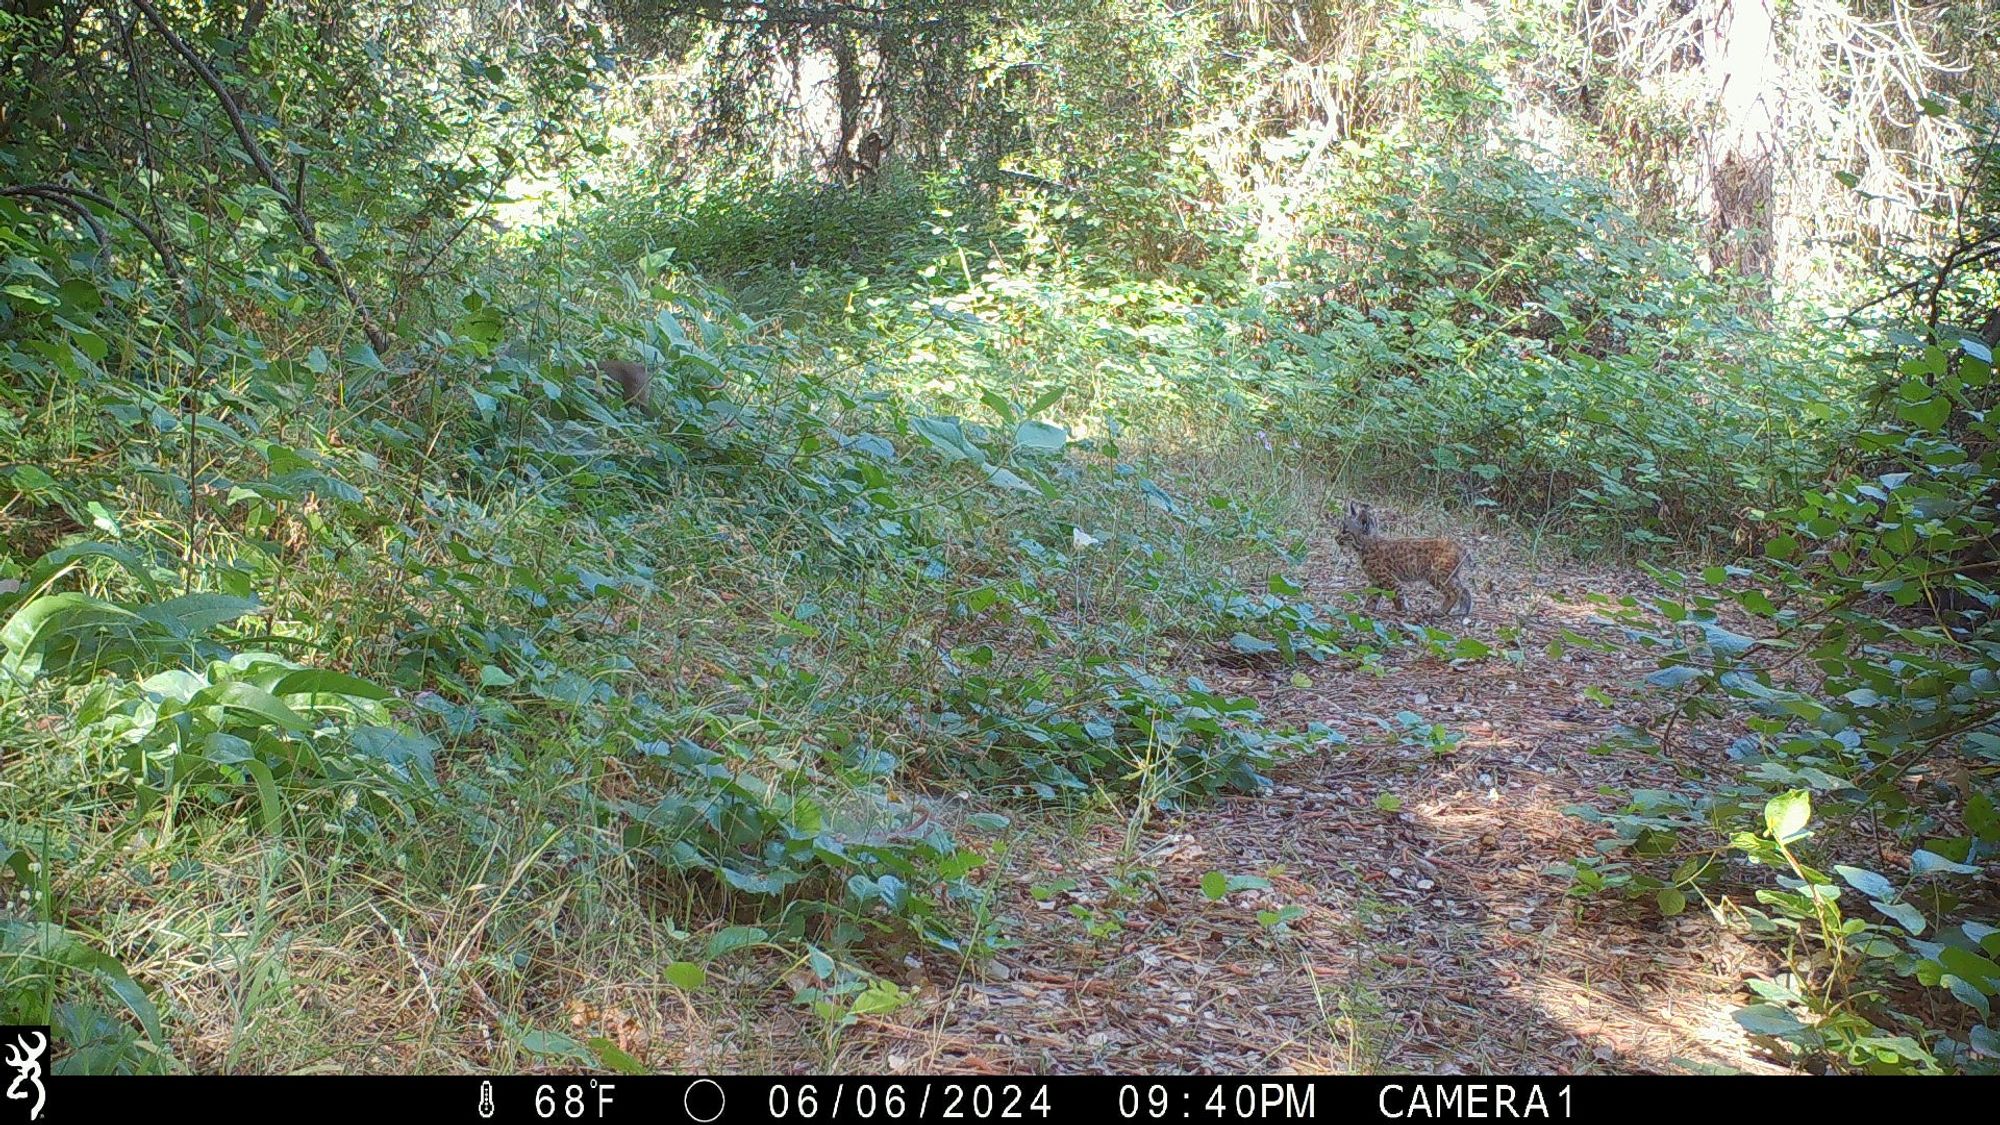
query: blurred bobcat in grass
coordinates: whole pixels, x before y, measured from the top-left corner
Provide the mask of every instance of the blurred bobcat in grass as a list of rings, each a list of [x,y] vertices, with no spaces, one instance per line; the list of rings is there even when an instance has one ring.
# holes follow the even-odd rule
[[[1337,543],[1354,551],[1371,585],[1392,594],[1397,610],[1406,610],[1403,587],[1417,581],[1428,584],[1446,599],[1440,607],[1447,613],[1468,618],[1472,611],[1472,591],[1465,577],[1472,561],[1470,551],[1454,540],[1446,538],[1390,538],[1380,535],[1378,519],[1371,507],[1348,500],[1336,534]],[[1370,610],[1379,604],[1382,595],[1376,594],[1367,602]]]

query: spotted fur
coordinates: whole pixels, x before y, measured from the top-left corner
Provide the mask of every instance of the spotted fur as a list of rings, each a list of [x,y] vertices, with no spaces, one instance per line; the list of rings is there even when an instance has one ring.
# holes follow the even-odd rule
[[[1441,609],[1448,614],[1469,617],[1472,611],[1472,592],[1466,576],[1472,561],[1470,552],[1454,540],[1446,538],[1399,539],[1382,536],[1377,516],[1369,506],[1348,501],[1336,533],[1336,542],[1354,551],[1371,586],[1390,593],[1399,612],[1407,609],[1403,588],[1418,582],[1429,585],[1441,595]],[[1380,603],[1381,595],[1376,593],[1367,603],[1371,610]]]

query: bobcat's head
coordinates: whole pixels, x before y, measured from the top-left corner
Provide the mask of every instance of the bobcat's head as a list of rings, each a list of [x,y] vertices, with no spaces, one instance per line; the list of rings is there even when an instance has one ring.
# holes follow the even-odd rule
[[[1336,542],[1342,546],[1357,549],[1375,537],[1379,530],[1378,520],[1371,507],[1351,501],[1346,502],[1344,513],[1336,532]]]

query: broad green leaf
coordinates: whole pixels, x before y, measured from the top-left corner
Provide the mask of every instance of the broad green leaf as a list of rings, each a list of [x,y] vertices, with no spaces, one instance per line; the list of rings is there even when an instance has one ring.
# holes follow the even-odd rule
[[[1012,424],[1016,421],[1018,416],[1013,405],[1001,396],[990,390],[980,392],[980,401],[994,411],[997,416],[1005,423]]]
[[[851,1011],[855,1014],[884,1014],[900,1009],[909,1001],[909,994],[892,981],[876,979],[855,998]]]
[[[769,935],[767,931],[759,927],[744,925],[736,925],[725,928],[713,935],[707,944],[705,961],[713,962],[733,950],[768,941]]]
[[[231,681],[210,687],[197,694],[190,702],[192,706],[219,706],[234,712],[251,715],[269,724],[294,733],[310,732],[314,724],[265,690],[247,682]]]
[[[983,465],[988,461],[986,453],[968,440],[961,425],[955,419],[927,416],[916,416],[909,420],[910,428],[941,452],[950,460],[966,460]]]
[[[544,1057],[573,1059],[586,1063],[596,1061],[583,1044],[568,1036],[556,1032],[540,1030],[529,1030],[520,1035],[518,1042],[520,1048],[529,1053]]]
[[[1975,1053],[1988,1058],[2000,1059],[2000,1034],[1982,1024],[1977,1024],[1971,1027],[1968,1038],[1969,1044]]]
[[[636,1076],[644,1075],[650,1073],[645,1066],[610,1040],[602,1037],[592,1037],[585,1042],[603,1066],[620,1074]]]
[[[150,676],[139,684],[141,691],[180,703],[187,703],[202,690],[209,686],[209,679],[183,669],[173,669]]]
[[[1928,923],[1923,914],[1911,904],[1871,899],[1869,904],[1887,916],[1893,919],[1912,935],[1922,935]]]
[[[1976,985],[1953,974],[1945,974],[1940,982],[1953,996],[1979,1012],[1982,1018],[1990,1018],[1992,1010],[1990,1000]]]
[[[1063,427],[1040,421],[1028,420],[1020,423],[1015,432],[1015,444],[1017,448],[1034,452],[1059,453],[1064,450],[1068,442],[1068,431]]]
[[[120,627],[128,630],[141,624],[137,613],[82,593],[65,592],[36,598],[17,609],[0,631],[0,646],[8,650],[4,668],[20,680],[31,680],[40,674],[46,659],[61,638],[84,635],[101,628]]]
[[[1178,512],[1178,504],[1171,495],[1150,480],[1141,480],[1140,487],[1147,504],[1161,511],[1171,514]]]
[[[1675,665],[1660,669],[1646,676],[1645,679],[1648,684],[1668,689],[1677,688],[1700,677],[1700,670],[1684,665]]]
[[[1710,647],[1716,652],[1733,658],[1742,656],[1757,644],[1755,639],[1732,631],[1711,622],[1703,622],[1700,627]]]
[[[1765,824],[1772,837],[1781,843],[1790,841],[1806,828],[1811,816],[1810,794],[1808,790],[1799,789],[1788,792],[1767,802],[1764,811]]]
[[[1940,394],[1920,402],[1904,402],[1897,405],[1897,414],[1921,431],[1935,431],[1941,428],[1949,418],[1952,410],[1952,403],[1949,397]]]
[[[1938,953],[1937,960],[1949,971],[1970,982],[1989,995],[2000,989],[2000,964],[1976,952],[1948,945]]]
[[[1003,467],[997,466],[987,466],[987,478],[989,483],[1000,488],[1040,495],[1040,490],[1017,474]]]
[[[255,756],[250,742],[240,737],[219,731],[211,731],[203,737],[203,756],[216,764],[231,765],[253,760]]]
[[[1956,874],[1977,874],[1979,869],[1973,866],[1957,862],[1936,853],[1923,849],[1918,849],[1911,854],[1911,870],[1913,875],[1920,876],[1940,872]]]
[[[38,571],[51,572],[75,559],[89,557],[102,557],[116,562],[146,589],[148,595],[157,601],[163,595],[152,574],[152,568],[137,551],[120,544],[88,541],[70,544],[47,553],[37,563]]]
[[[1835,864],[1833,869],[1843,880],[1869,898],[1886,900],[1893,898],[1895,893],[1893,885],[1884,877],[1872,871],[1846,865]]]
[[[299,694],[332,694],[377,701],[391,698],[391,692],[364,679],[336,671],[317,669],[302,669],[287,674],[276,682],[271,689],[273,695],[281,697]]]
[[[1273,642],[1261,639],[1239,631],[1230,638],[1230,648],[1242,653],[1256,655],[1268,654],[1278,651],[1278,646]]]
[[[959,850],[937,862],[936,870],[939,878],[949,882],[960,879],[973,870],[985,865],[987,861],[985,856],[977,852],[969,850]]]
[[[152,1043],[163,1048],[167,1045],[153,1001],[117,959],[95,947],[80,935],[50,922],[0,922],[0,965],[7,969],[0,977],[12,981],[47,976],[52,966],[65,968],[94,977],[124,1004],[137,1020]]]
[[[194,593],[139,607],[136,611],[140,617],[161,627],[163,631],[178,639],[203,635],[215,627],[232,622],[257,610],[259,604],[256,598],[245,598],[213,593]]]
[[[261,760],[253,759],[242,763],[242,768],[251,775],[258,792],[264,830],[272,836],[279,835],[284,828],[286,807],[280,797],[274,776],[269,765]]]
[[[872,433],[857,434],[842,441],[845,447],[886,462],[894,462],[896,458],[896,451],[894,446],[888,439]]]
[[[1735,1021],[1747,1031],[1753,1034],[1780,1037],[1795,1035],[1807,1028],[1790,1011],[1770,1005],[1752,1005],[1738,1010],[1733,1014]]]
[[[908,887],[902,879],[892,874],[884,874],[875,881],[885,905],[893,911],[902,912],[908,904]]]
[[[387,765],[397,774],[406,779],[435,781],[434,756],[439,744],[428,736],[372,724],[357,725],[350,733],[351,742],[356,750]]]

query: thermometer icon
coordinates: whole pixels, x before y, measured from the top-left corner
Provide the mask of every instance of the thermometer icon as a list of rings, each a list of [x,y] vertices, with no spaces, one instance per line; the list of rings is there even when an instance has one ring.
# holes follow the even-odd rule
[[[480,1085],[480,1093],[478,1107],[479,1116],[483,1119],[492,1118],[495,1109],[491,1081],[483,1080]]]

